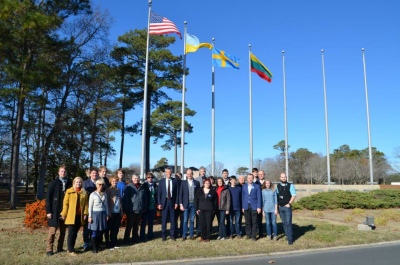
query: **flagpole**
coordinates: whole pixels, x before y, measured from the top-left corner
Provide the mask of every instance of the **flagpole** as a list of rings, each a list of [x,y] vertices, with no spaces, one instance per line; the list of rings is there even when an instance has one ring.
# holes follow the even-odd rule
[[[141,174],[140,179],[144,179],[145,172],[146,152],[146,128],[147,108],[148,86],[148,66],[149,48],[150,34],[149,36],[150,20],[151,7],[152,1],[150,0],[149,1],[148,21],[147,34],[146,56],[145,71],[144,92],[143,106],[143,110],[142,131],[142,140],[141,161]]]
[[[330,156],[329,141],[329,137],[328,118],[327,100],[326,91],[326,82],[325,77],[324,58],[324,50],[322,49],[321,48],[322,60],[323,77],[324,93],[325,113],[326,134],[327,161],[327,169],[328,185],[331,185],[330,164]]]
[[[253,133],[252,114],[252,89],[251,70],[251,44],[247,45],[249,46],[249,86],[250,110],[250,170],[252,170],[253,166]]]
[[[286,94],[286,88],[285,69],[285,52],[286,51],[282,50],[283,62],[283,78],[284,96],[284,112],[285,130],[285,170],[287,178],[287,181],[289,181],[289,174],[288,155],[288,138],[287,119],[287,113]]]
[[[364,50],[366,49],[362,48],[363,59],[364,75],[365,87],[366,101],[367,117],[368,133],[369,151],[369,155],[370,175],[370,184],[373,185],[373,159],[372,155],[371,138],[370,125],[369,106],[368,93],[367,84],[366,71],[365,54]]]
[[[184,174],[184,153],[185,133],[185,101],[186,81],[186,41],[187,27],[187,23],[185,20],[184,25],[185,23],[184,42],[184,48],[183,67],[183,79],[182,98],[182,115],[181,134],[181,170],[182,177]]]
[[[215,177],[215,68],[213,64],[212,69],[212,153],[211,172],[212,176]],[[212,38],[213,48],[215,45],[215,38]]]

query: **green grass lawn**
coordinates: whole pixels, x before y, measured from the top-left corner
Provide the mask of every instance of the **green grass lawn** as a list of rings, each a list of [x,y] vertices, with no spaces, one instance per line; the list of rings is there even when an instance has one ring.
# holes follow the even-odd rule
[[[252,254],[266,254],[274,252],[360,244],[367,244],[377,242],[400,240],[400,220],[396,218],[400,212],[399,208],[388,210],[366,210],[362,212],[351,210],[311,211],[305,210],[293,212],[293,226],[295,243],[289,247],[282,233],[277,242],[264,238],[255,242],[244,239],[237,239],[221,241],[213,240],[209,243],[188,240],[183,243],[179,238],[176,242],[169,240],[165,242],[161,241],[160,225],[155,226],[156,240],[145,243],[124,247],[114,250],[104,250],[96,255],[89,252],[84,253],[78,248],[78,257],[71,257],[66,253],[60,253],[50,257],[46,257],[46,249],[47,227],[35,230],[25,229],[22,224],[24,216],[23,210],[4,210],[0,211],[0,259],[3,264],[72,264],[135,262],[216,257]],[[373,231],[357,231],[357,224],[365,221],[365,215],[386,218],[387,222]],[[82,232],[79,232],[76,247],[80,247],[82,243]],[[124,229],[121,228],[118,239],[122,239]],[[280,234],[283,230],[279,220],[278,230]],[[214,222],[214,231],[217,231],[216,222]],[[218,233],[213,233],[215,239]]]

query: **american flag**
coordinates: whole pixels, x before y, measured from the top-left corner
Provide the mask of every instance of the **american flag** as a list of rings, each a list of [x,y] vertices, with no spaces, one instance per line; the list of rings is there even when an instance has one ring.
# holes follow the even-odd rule
[[[180,37],[182,40],[181,34],[177,28],[175,24],[166,18],[159,15],[151,11],[150,16],[150,28],[149,33],[150,35],[155,34],[177,33]]]

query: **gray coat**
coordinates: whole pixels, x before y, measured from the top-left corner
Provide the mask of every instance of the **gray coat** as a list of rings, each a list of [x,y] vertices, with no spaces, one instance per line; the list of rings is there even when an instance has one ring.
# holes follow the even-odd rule
[[[149,196],[150,194],[148,189],[146,185],[139,185],[138,189],[133,183],[131,183],[126,186],[123,197],[123,209],[125,213],[142,213],[148,210],[149,204]]]

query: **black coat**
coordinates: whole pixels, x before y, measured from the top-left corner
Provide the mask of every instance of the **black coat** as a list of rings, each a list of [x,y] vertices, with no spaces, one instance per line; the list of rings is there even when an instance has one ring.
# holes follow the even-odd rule
[[[215,189],[210,189],[209,193],[206,198],[204,191],[204,190],[205,189],[201,188],[197,190],[195,197],[195,210],[207,210],[216,211],[218,208],[218,195]]]
[[[63,187],[62,182],[58,179],[60,178],[56,177],[58,178],[49,183],[48,189],[46,195],[46,213],[48,214],[52,214],[52,218],[48,220],[48,226],[51,227],[59,227],[60,223],[59,224],[60,217],[61,211],[62,213],[63,202],[65,194],[62,189]],[[72,182],[68,177],[65,189],[66,190],[72,187]]]

